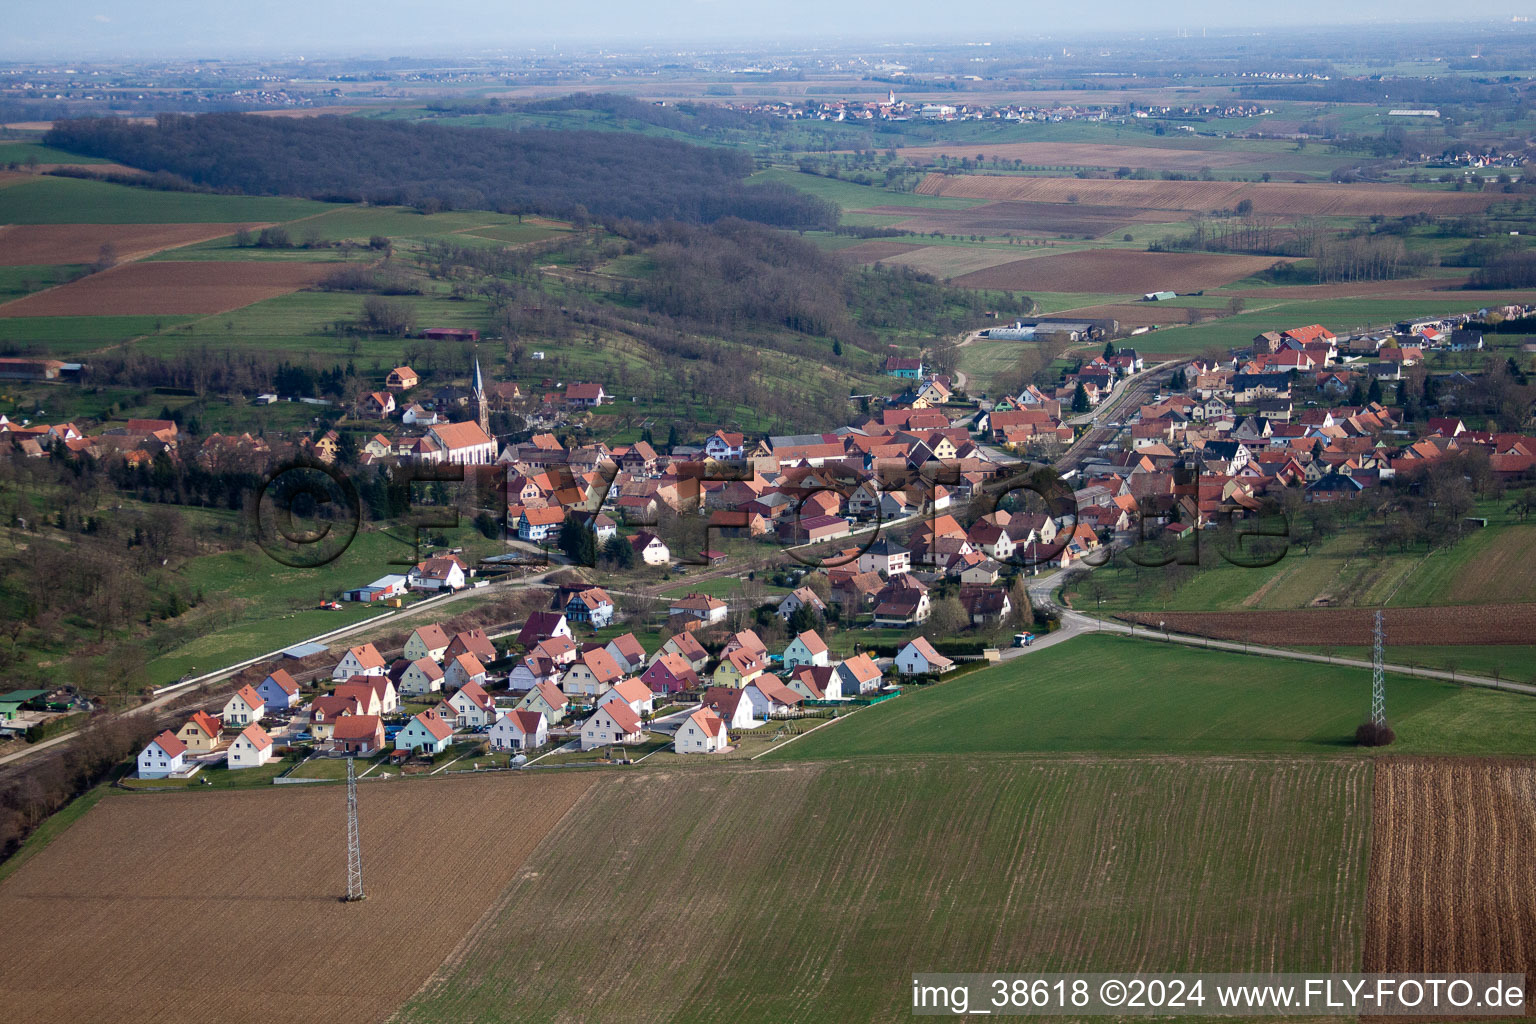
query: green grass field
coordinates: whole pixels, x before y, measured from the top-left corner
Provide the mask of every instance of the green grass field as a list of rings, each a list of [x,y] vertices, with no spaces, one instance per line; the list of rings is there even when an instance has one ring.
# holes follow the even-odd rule
[[[186,316],[75,316],[71,317],[22,317],[0,318],[0,343],[13,343],[21,348],[47,352],[51,355],[64,357],[76,355],[145,335],[152,335],[193,319]]]
[[[75,178],[44,176],[33,182],[26,182],[0,190],[0,223],[31,224],[75,223],[109,223],[113,224],[168,223],[285,222],[335,209],[332,204],[289,198],[236,196],[164,191]]]
[[[1431,551],[1423,547],[1382,551],[1372,544],[1367,526],[1349,527],[1307,550],[1293,545],[1275,565],[1260,567],[1235,566],[1221,557],[1213,543],[1202,543],[1199,565],[1182,569],[1138,567],[1124,554],[1067,591],[1074,605],[1086,611],[1165,609],[1170,611],[1281,610],[1304,608],[1324,603],[1337,607],[1414,607],[1536,600],[1536,578],[1513,569],[1536,557],[1536,525],[1516,523],[1500,502],[1486,503],[1475,514],[1490,518],[1488,528],[1467,532],[1457,543]]]
[[[1384,656],[1388,663],[1463,673],[1522,683],[1536,683],[1536,645],[1494,645],[1418,646],[1387,643]],[[1369,661],[1372,648],[1361,646],[1328,648],[1309,646],[1296,649],[1335,657]]]
[[[73,164],[97,164],[110,162],[102,158],[78,155],[65,150],[35,142],[6,141],[0,143],[0,166],[12,164],[24,164],[30,160],[40,164],[68,163]]]
[[[1027,971],[1140,970],[1353,970],[1361,952],[1370,764],[1358,761],[1059,761],[957,758],[774,767],[770,770],[692,769],[666,761],[667,786],[646,768],[605,774],[539,846],[470,941],[396,1017],[407,1024],[484,1020],[803,1024],[904,1019],[910,1012],[912,972],[994,969]]]
[[[1175,649],[1153,642],[1115,636],[1086,635],[946,684],[908,691],[900,699],[867,708],[770,756],[775,761],[859,756],[982,753],[1178,753],[1183,754],[1338,753],[1353,752],[1353,731],[1369,711],[1370,675],[1364,669],[1296,663],[1217,651]],[[1398,736],[1393,753],[1536,753],[1536,698],[1391,675],[1387,681],[1390,717]]]

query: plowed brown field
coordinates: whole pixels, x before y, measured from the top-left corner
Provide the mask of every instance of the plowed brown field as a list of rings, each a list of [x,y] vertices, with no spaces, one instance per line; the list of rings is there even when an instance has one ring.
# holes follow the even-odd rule
[[[1371,644],[1373,608],[1318,608],[1284,611],[1220,612],[1151,612],[1123,613],[1119,617],[1148,625],[1165,621],[1171,631],[1227,640],[1245,640],[1258,645],[1291,646],[1355,646]],[[1384,609],[1384,625],[1389,636],[1412,637],[1413,644],[1430,646],[1447,645],[1528,644],[1536,633],[1536,604],[1524,603]]]
[[[953,282],[962,287],[1030,291],[1096,293],[1129,293],[1168,290],[1187,292],[1216,287],[1251,275],[1276,263],[1275,258],[1191,253],[1153,253],[1134,250],[1099,249],[1022,259],[959,276]]]
[[[1536,857],[1536,762],[1506,760],[1385,758],[1378,762],[1375,773],[1364,965],[1367,972],[1513,972],[1536,978]]]
[[[949,175],[936,173],[928,175],[916,190],[926,195],[1047,203],[1069,203],[1074,195],[1081,206],[1110,206],[1197,212],[1235,208],[1239,202],[1249,199],[1255,212],[1282,215],[1332,215],[1336,216],[1401,215],[1424,211],[1439,213],[1475,212],[1508,198],[1501,192],[1467,193],[1435,191],[1380,185],[1346,185],[1272,182],[1182,181],[1055,178],[993,175]]]
[[[980,154],[987,160],[1022,160],[1025,164],[1050,167],[1075,166],[1112,168],[1127,167],[1157,170],[1196,171],[1206,167],[1212,168],[1241,166],[1269,158],[1267,154],[1209,151],[1086,143],[1027,142],[968,146],[960,144],[902,148],[897,151],[900,156],[916,164],[933,164],[945,155],[953,159],[973,158]]]
[[[834,257],[851,263],[870,264],[882,261],[894,256],[924,248],[923,244],[898,241],[893,239],[874,239],[847,248],[834,251]]]
[[[519,873],[523,860],[594,781],[591,775],[552,773],[541,777],[503,776],[427,782],[366,782],[358,790],[367,901],[349,905],[337,901],[345,889],[345,791],[340,787],[282,787],[244,792],[109,796],[0,886],[0,1016],[33,1024],[151,1021],[169,1023],[377,1022],[386,1018],[431,974]]]
[[[266,224],[49,224],[0,226],[0,266],[88,263],[97,259],[103,245],[112,244],[119,259],[132,260],[167,249],[230,235],[243,228],[262,227]]]
[[[1062,234],[1066,233],[1099,235],[1121,230],[1135,222],[1168,222],[1182,219],[1183,213],[1126,207],[1039,202],[991,202],[961,210],[926,210],[914,215],[911,208],[881,206],[859,211],[887,215],[908,214],[907,218],[894,226],[922,233],[938,231],[948,234]]]
[[[331,264],[284,261],[250,262],[207,261],[169,262],[129,263],[67,284],[0,305],[0,317],[209,314],[227,311],[304,288],[335,269]]]

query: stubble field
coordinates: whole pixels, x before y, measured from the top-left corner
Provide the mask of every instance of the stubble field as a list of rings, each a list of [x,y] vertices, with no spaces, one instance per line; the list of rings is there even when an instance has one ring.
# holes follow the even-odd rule
[[[1510,972],[1536,976],[1536,860],[1529,855],[1536,842],[1536,765],[1529,761],[1450,759],[1389,759],[1378,764],[1374,785],[1374,831],[1370,862],[1364,970],[1376,972]]]
[[[332,264],[276,261],[250,262],[217,261],[151,262],[124,264],[66,285],[0,305],[0,317],[211,314],[235,309],[301,289],[315,283],[335,268]]]
[[[464,948],[398,1016],[403,1023],[484,1020],[797,1023],[908,1020],[911,972],[982,970],[1352,970],[1359,960],[1370,766],[1362,761],[1066,760],[962,758],[608,774],[550,836]]]
[[[0,920],[19,925],[0,930],[0,1001],[7,1019],[37,1024],[148,1021],[167,1023],[376,1022],[384,1019],[427,978],[514,878],[524,859],[594,780],[586,774],[551,774],[534,778],[502,776],[428,783],[368,782],[358,787],[367,901],[346,906],[337,899],[345,890],[345,795],[342,787],[282,787],[240,792],[110,796],[0,885]]]

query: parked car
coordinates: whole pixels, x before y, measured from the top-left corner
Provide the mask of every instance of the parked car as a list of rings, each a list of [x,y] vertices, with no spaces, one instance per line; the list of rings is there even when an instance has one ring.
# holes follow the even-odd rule
[[[1014,636],[1013,645],[1015,648],[1031,646],[1035,639],[1035,634],[1027,632],[1025,633],[1016,633]]]

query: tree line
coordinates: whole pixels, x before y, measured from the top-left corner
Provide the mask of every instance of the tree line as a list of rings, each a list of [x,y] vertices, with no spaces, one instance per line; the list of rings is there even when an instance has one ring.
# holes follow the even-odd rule
[[[160,115],[153,124],[137,124],[114,118],[87,118],[58,122],[48,134],[47,143],[156,172],[167,172],[204,189],[253,195],[289,195],[321,200],[412,206],[427,213],[448,209],[487,209],[510,213],[536,213],[582,222],[622,217],[707,222],[734,216],[786,227],[833,228],[838,219],[835,205],[784,186],[745,184],[755,165],[748,154],[721,147],[706,147],[642,134],[595,131],[507,130],[387,121],[353,117],[270,118],[220,113],[200,115]]]

